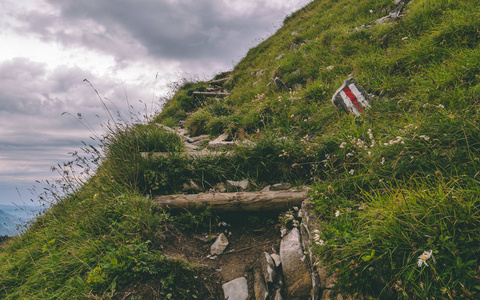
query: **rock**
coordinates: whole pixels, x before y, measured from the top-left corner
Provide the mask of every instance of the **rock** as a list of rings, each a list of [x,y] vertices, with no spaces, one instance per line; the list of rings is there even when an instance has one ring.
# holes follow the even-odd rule
[[[239,278],[235,279],[224,284],[222,286],[224,293],[225,299],[228,300],[247,300],[249,296],[248,291],[248,285],[247,280],[244,276]]]
[[[261,71],[257,71],[256,74],[257,77],[260,77],[265,75],[265,71],[263,70],[259,70]]]
[[[293,36],[297,35],[299,33],[296,31],[294,31],[290,34]]]
[[[282,190],[286,190],[290,188],[291,186],[291,184],[289,183],[278,183],[276,184],[275,184],[271,186],[271,190],[275,191]]]
[[[332,98],[332,102],[338,109],[342,109],[348,112],[355,114],[356,116],[360,116],[362,112],[366,109],[370,107],[368,100],[368,96],[365,90],[356,82],[354,78],[348,78],[343,84],[335,93]]]
[[[274,80],[275,88],[276,86],[277,90],[284,90],[288,89],[287,87],[279,77],[275,77]]]
[[[279,255],[274,253],[275,254],[271,254],[271,256],[275,264],[275,265],[277,268],[280,267],[281,263],[281,259]]]
[[[225,141],[227,140],[229,135],[226,133],[225,133],[221,135],[216,139],[214,140],[209,142],[208,147],[212,149],[223,149],[230,148],[236,144],[232,141]]]
[[[226,190],[226,187],[224,183],[219,183],[215,185],[214,188],[215,191],[222,193],[226,192],[227,188]]]
[[[306,258],[303,252],[300,239],[300,233],[298,228],[293,228],[282,240],[280,244],[280,254],[283,273],[288,296],[294,298],[300,298],[307,297],[310,295],[312,288],[311,275],[306,263]]]
[[[229,243],[227,237],[222,233],[221,233],[213,244],[212,243],[211,249],[210,251],[211,255],[218,255],[222,254],[225,250]]]
[[[198,185],[198,184],[191,180],[190,179],[189,183],[184,183],[183,186],[183,191],[187,191],[202,192],[203,190],[203,188]]]
[[[264,279],[262,275],[262,271],[258,268],[254,268],[254,286],[255,300],[263,300],[268,299],[269,295],[269,293]]]
[[[275,294],[275,296],[274,300],[283,300],[282,294],[281,293],[281,289],[278,289]]]
[[[276,59],[277,60],[281,60],[279,59],[283,58],[284,54],[282,52]]]
[[[227,180],[226,182],[227,188],[232,189],[230,188],[236,189],[238,188],[242,190],[246,190],[249,186],[249,182],[247,179],[243,179],[245,180],[237,181]]]
[[[271,190],[271,185],[269,185],[265,187],[260,191],[263,192],[267,192]]]
[[[275,281],[276,273],[276,266],[274,261],[270,254],[264,251],[261,255],[260,260],[261,270],[263,274],[264,278],[266,282],[272,283]]]

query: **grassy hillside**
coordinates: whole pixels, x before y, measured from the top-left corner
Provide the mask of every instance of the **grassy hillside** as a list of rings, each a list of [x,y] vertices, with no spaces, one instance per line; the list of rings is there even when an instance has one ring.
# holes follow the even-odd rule
[[[319,216],[320,232],[313,251],[339,280],[337,288],[347,293],[381,299],[398,298],[412,299],[441,298],[459,299],[480,297],[480,223],[479,206],[480,136],[479,119],[480,81],[480,1],[414,0],[405,6],[402,18],[392,23],[372,22],[389,14],[397,5],[394,0],[323,0],[313,2],[287,18],[279,31],[256,47],[228,74],[219,74],[215,79],[230,77],[222,86],[231,94],[222,98],[194,95],[193,91],[207,91],[208,82],[187,82],[181,86],[160,114],[146,124],[114,124],[102,140],[103,150],[88,148],[91,163],[101,162],[95,175],[61,199],[23,235],[10,241],[0,252],[0,296],[7,299],[32,299],[115,298],[119,291],[154,283],[164,299],[202,299],[202,283],[196,275],[196,267],[165,255],[163,250],[171,227],[190,230],[204,226],[215,216],[209,213],[175,215],[156,209],[146,196],[181,192],[183,183],[194,180],[207,189],[222,181],[248,178],[256,189],[281,181],[313,186],[311,201]],[[251,141],[233,150],[233,155],[190,160],[178,153],[184,150],[180,138],[161,129],[153,123],[176,126],[180,120],[191,135],[229,133],[232,139]],[[331,103],[332,95],[345,79],[353,76],[372,96],[372,108],[359,117],[340,112]],[[170,151],[170,156],[148,161],[142,159],[139,152]],[[272,79],[278,77],[285,87],[277,87]],[[424,257],[425,265],[419,258],[425,251],[432,254]],[[67,180],[63,187],[69,190],[73,183]],[[82,157],[74,162],[86,164]]]

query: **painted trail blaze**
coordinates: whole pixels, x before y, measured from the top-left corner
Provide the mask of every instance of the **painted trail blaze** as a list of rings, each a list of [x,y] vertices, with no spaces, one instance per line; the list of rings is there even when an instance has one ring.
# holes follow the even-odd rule
[[[358,116],[366,109],[370,107],[368,100],[368,96],[364,89],[356,82],[354,78],[348,78],[343,84],[336,92],[332,98],[332,102],[337,108],[345,110],[354,114]]]

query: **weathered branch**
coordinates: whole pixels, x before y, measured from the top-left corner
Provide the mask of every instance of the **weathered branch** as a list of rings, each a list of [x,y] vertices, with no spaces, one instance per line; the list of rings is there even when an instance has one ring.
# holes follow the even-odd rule
[[[307,192],[304,190],[286,190],[284,191],[246,192],[226,193],[209,193],[182,195],[178,195],[158,196],[153,199],[154,204],[160,207],[172,210],[190,210],[203,209],[209,207],[213,208],[217,212],[261,211],[277,211],[286,210],[294,206],[300,206],[302,202],[307,198]]]

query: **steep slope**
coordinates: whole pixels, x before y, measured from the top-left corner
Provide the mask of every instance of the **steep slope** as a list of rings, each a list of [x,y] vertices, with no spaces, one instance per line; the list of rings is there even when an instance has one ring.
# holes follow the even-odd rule
[[[10,241],[0,254],[0,295],[14,299],[118,298],[128,289],[140,293],[142,287],[155,287],[156,294],[143,294],[146,298],[176,299],[207,298],[212,296],[197,267],[165,254],[173,231],[207,230],[219,219],[210,212],[172,214],[155,207],[150,196],[181,193],[185,183],[195,182],[207,191],[225,180],[249,179],[254,190],[281,181],[313,187],[309,202],[318,214],[319,231],[312,251],[318,258],[318,268],[336,277],[335,290],[353,295],[383,299],[478,298],[480,231],[479,200],[480,136],[478,112],[480,85],[480,1],[420,0],[323,0],[313,2],[287,18],[279,31],[256,47],[230,72],[215,77],[216,82],[185,82],[166,104],[161,114],[147,124],[114,124],[103,140],[104,156],[91,147],[87,154],[102,162],[93,178],[78,186],[67,180],[65,187],[72,194],[62,198],[23,235]],[[191,136],[229,134],[230,139],[240,143],[228,154],[192,159],[180,153],[186,151],[179,136],[158,127],[155,123],[184,127]],[[348,77],[354,77],[372,96],[371,108],[358,117],[339,111],[331,102],[332,95]],[[166,156],[145,160],[141,152],[169,152]],[[81,157],[76,163],[86,163]]]

